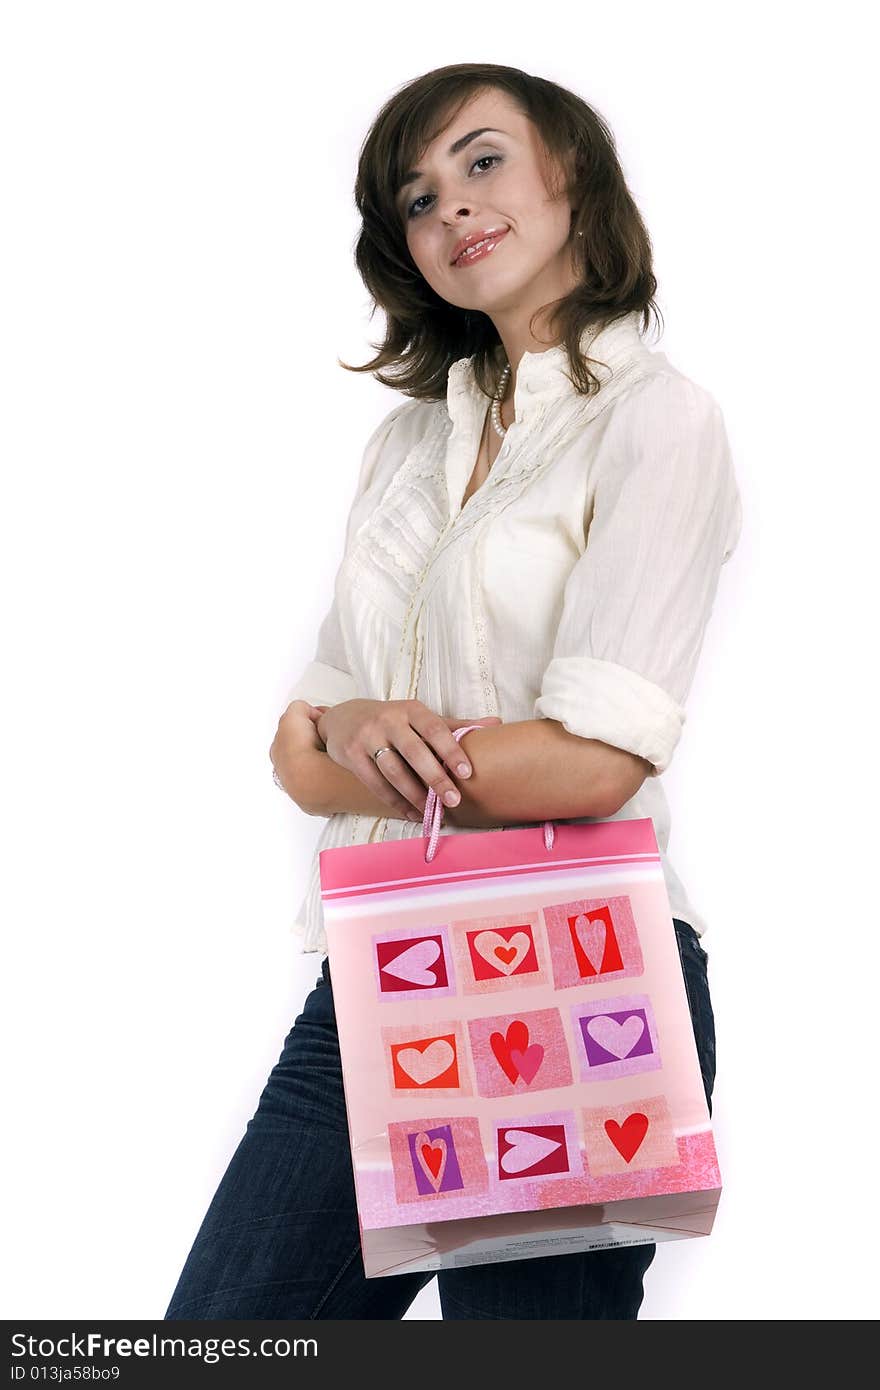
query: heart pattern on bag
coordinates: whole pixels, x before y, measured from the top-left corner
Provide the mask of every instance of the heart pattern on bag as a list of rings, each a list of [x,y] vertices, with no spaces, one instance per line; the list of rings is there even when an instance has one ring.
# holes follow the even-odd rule
[[[492,930],[484,930],[476,935],[473,941],[474,949],[492,966],[506,975],[513,974],[527,954],[531,944],[530,936],[525,932],[516,932],[507,940],[499,932]]]
[[[576,917],[574,925],[577,937],[585,956],[596,974],[600,974],[604,956],[607,936],[606,924],[600,917],[590,918],[582,913]]]
[[[630,1162],[642,1144],[647,1133],[649,1125],[648,1117],[641,1112],[634,1112],[621,1124],[612,1119],[605,1121],[604,1129],[615,1148],[626,1162]]]
[[[439,959],[441,949],[438,941],[424,940],[410,946],[382,966],[383,973],[410,984],[431,986],[438,984],[437,973],[429,968]]]
[[[454,1059],[454,1049],[445,1039],[439,1038],[434,1040],[422,1049],[414,1046],[399,1049],[396,1053],[396,1060],[401,1069],[418,1085],[422,1086],[442,1075],[450,1068]]]
[[[521,1173],[536,1165],[553,1152],[561,1148],[561,1144],[544,1136],[527,1131],[515,1129],[509,1129],[504,1132],[505,1141],[510,1145],[500,1160],[500,1165],[506,1173]]]
[[[524,1051],[520,1051],[510,1048],[510,1058],[525,1082],[529,1083],[533,1080],[544,1058],[544,1048],[539,1044],[533,1043]]]
[[[586,1025],[588,1033],[605,1051],[620,1059],[626,1058],[641,1038],[645,1030],[645,1024],[643,1019],[634,1014],[622,1022],[605,1015],[599,1015],[590,1019]]]
[[[489,885],[470,883],[476,872],[469,857],[431,876],[409,915],[386,913],[381,903],[351,919],[351,970],[340,970],[340,1001],[365,1014],[376,1000],[384,1020],[372,1050],[358,1057],[360,1092],[354,1099],[367,1170],[382,1167],[375,1156],[387,1130],[393,1182],[381,1192],[399,1204],[451,1200],[455,1217],[491,1212],[519,1185],[516,1210],[540,1212],[550,1194],[611,1202],[654,1193],[669,1166],[690,1177],[691,1167],[709,1172],[712,1138],[692,1125],[680,1141],[666,1087],[664,1068],[676,1055],[663,1027],[658,1028],[650,995],[655,964],[659,981],[672,974],[669,962],[644,951],[638,918],[626,894],[575,896],[558,890],[559,901],[545,902],[543,857],[536,854],[522,865],[542,887],[540,899],[529,877],[521,890],[506,897]],[[370,978],[356,995],[353,962],[369,959]],[[383,867],[362,885],[384,889],[392,871]],[[401,868],[415,884],[421,867],[401,858]],[[425,1207],[410,1212],[421,1220],[434,1219]],[[616,990],[602,985],[625,975]],[[356,1174],[359,1154],[352,1135]]]
[[[420,1166],[426,1177],[435,1189],[439,1191],[442,1183],[447,1161],[448,1151],[446,1141],[442,1137],[430,1138],[424,1132],[420,1132],[415,1138],[415,1150]]]
[[[506,1035],[496,1031],[490,1034],[490,1046],[495,1057],[511,1084],[515,1084],[520,1075],[527,1084],[533,1080],[544,1058],[544,1047],[537,1043],[529,1044],[530,1033],[527,1024],[521,1020],[514,1020],[507,1028]]]

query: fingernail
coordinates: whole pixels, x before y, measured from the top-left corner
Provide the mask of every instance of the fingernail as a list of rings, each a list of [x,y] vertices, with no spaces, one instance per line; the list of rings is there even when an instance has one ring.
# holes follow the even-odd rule
[[[457,767],[457,771],[459,775],[465,777],[470,775],[470,767],[465,763],[460,763]]]
[[[450,789],[443,794],[443,799],[446,804],[451,806],[459,803],[460,799],[460,795],[457,791]]]

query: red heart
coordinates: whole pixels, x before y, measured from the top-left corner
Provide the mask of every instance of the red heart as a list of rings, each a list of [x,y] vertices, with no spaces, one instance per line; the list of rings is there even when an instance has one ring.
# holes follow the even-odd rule
[[[509,1048],[524,1052],[529,1044],[529,1029],[524,1021],[517,1019],[509,1024],[506,1034],[506,1041]]]
[[[518,1074],[518,1070],[510,1058],[509,1049],[504,1035],[499,1032],[493,1032],[490,1036],[490,1045],[495,1058],[510,1082],[515,1085]]]
[[[631,1160],[643,1142],[649,1126],[648,1117],[638,1111],[629,1115],[622,1126],[613,1120],[606,1120],[604,1127],[612,1143],[627,1163]]]
[[[524,1053],[528,1050],[529,1032],[527,1025],[521,1020],[515,1020],[508,1026],[506,1035],[499,1032],[493,1032],[490,1036],[490,1045],[495,1057],[511,1084],[515,1084],[520,1073],[510,1054],[512,1050]]]
[[[500,946],[495,948],[495,953],[505,964],[509,964],[515,957],[517,953],[517,948],[512,946],[508,947],[502,947]]]
[[[429,1168],[434,1178],[436,1179],[442,1163],[443,1157],[443,1151],[442,1146],[435,1143],[430,1145],[422,1145],[421,1152],[423,1160],[427,1168]]]

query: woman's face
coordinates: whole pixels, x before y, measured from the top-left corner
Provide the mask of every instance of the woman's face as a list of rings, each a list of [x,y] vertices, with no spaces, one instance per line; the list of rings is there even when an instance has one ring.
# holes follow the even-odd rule
[[[569,245],[571,206],[564,192],[553,202],[544,180],[543,155],[536,130],[529,119],[518,112],[506,93],[494,89],[478,94],[424,152],[418,163],[419,176],[404,186],[398,194],[398,207],[412,259],[422,275],[440,297],[460,308],[485,312],[498,322],[514,314],[527,316],[542,304],[565,294],[577,283]],[[504,229],[493,249],[472,261],[452,262],[457,243],[470,234]],[[468,141],[470,133],[484,129],[483,133]]]

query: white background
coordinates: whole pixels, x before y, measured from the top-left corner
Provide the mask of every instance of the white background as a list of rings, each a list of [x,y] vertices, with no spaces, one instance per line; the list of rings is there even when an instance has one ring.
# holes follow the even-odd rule
[[[876,642],[877,472],[876,81],[860,5],[507,5],[458,9],[296,7],[291,3],[6,3],[0,24],[2,306],[3,868],[6,1318],[161,1318],[195,1232],[321,963],[289,931],[321,823],[302,814],[273,785],[268,750],[287,688],[309,659],[330,593],[363,444],[396,395],[335,361],[365,362],[382,332],[353,266],[353,182],[359,146],[378,108],[403,82],[445,62],[491,61],[520,66],[576,90],[610,122],[629,183],[653,239],[666,333],[657,346],[722,403],[744,501],[744,537],[723,575],[680,745],[665,781],[674,819],[670,856],[711,928],[705,937],[718,1033],[716,1138],[726,1187],[712,1237],[660,1248],[645,1281],[647,1319],[853,1319],[873,1316],[877,954],[875,767],[879,696],[869,668]],[[407,1316],[439,1317],[434,1280]]]

